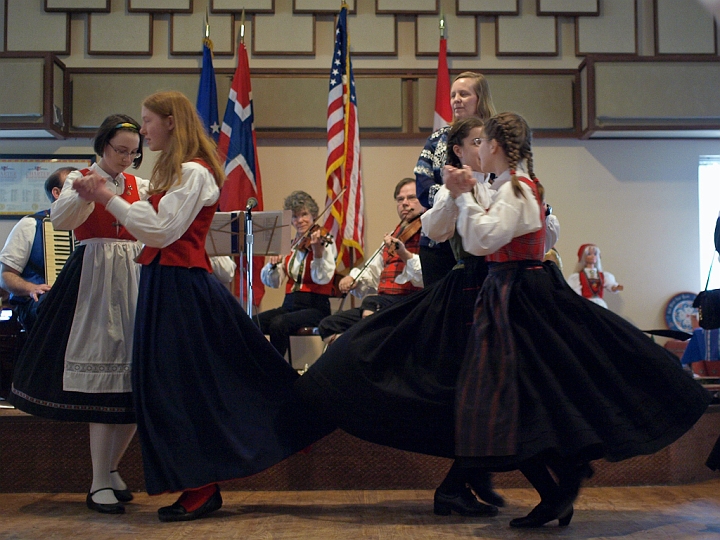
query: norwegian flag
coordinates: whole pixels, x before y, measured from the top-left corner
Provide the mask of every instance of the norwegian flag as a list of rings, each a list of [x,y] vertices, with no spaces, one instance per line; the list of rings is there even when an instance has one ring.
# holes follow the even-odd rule
[[[452,123],[453,115],[450,100],[450,84],[449,71],[447,61],[447,40],[442,36],[440,40],[438,60],[438,69],[436,83],[435,111],[434,115],[433,132]]]
[[[221,161],[225,162],[226,181],[222,188],[219,203],[220,211],[236,211],[245,209],[249,198],[254,197],[258,202],[255,210],[263,210],[263,202],[260,172],[258,164],[256,138],[255,134],[251,84],[248,57],[245,45],[241,42],[238,48],[238,65],[233,77],[227,105],[218,141],[218,150]],[[260,271],[264,263],[264,256],[253,257],[253,304],[258,306],[264,294],[264,287],[260,278]],[[237,288],[241,293],[245,291],[245,286]],[[243,278],[242,271],[236,274]]]
[[[347,30],[347,5],[343,3],[337,22],[334,52],[330,75],[327,120],[326,207],[342,193],[333,205],[324,226],[334,237],[338,252],[338,269],[348,268],[363,257],[364,247],[364,203],[361,180],[359,131],[356,94],[350,54],[349,38]]]

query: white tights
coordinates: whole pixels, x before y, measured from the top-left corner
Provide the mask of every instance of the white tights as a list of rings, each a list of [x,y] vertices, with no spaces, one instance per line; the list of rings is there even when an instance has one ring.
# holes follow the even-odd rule
[[[136,424],[107,424],[89,423],[89,435],[93,475],[93,479],[90,491],[94,492],[104,488],[125,489],[127,487],[118,474],[111,475],[110,471],[116,470],[120,461],[136,431]],[[103,504],[113,504],[118,502],[111,490],[103,490],[92,497],[95,502]]]

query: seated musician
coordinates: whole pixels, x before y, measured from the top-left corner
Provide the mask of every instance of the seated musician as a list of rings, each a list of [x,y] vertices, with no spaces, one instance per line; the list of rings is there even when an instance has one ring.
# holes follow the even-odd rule
[[[0,286],[10,293],[9,303],[14,306],[19,321],[28,333],[36,319],[38,306],[50,288],[46,283],[42,223],[43,219],[49,216],[49,210],[45,210],[29,216],[23,217],[12,229],[0,254]],[[58,198],[67,175],[76,169],[72,167],[64,167],[55,171],[47,178],[44,186],[47,195],[52,203]]]
[[[321,228],[314,223],[318,217],[318,205],[310,195],[303,191],[294,191],[284,200],[284,209],[292,211],[291,225],[297,230],[290,253],[284,256],[271,256],[261,272],[261,280],[266,286],[277,288],[284,282],[286,292],[282,307],[262,312],[258,316],[260,329],[270,336],[270,341],[283,356],[289,347],[289,336],[300,328],[310,326],[315,327],[322,319],[330,314],[330,299],[333,287],[332,281],[335,272],[337,251],[331,237],[322,234]]]
[[[350,292],[359,297],[364,297],[360,307],[340,312],[325,318],[319,323],[319,333],[326,342],[332,342],[335,337],[363,318],[395,302],[404,296],[421,289],[423,285],[419,248],[421,226],[420,215],[426,210],[417,199],[415,179],[405,178],[395,186],[394,196],[397,207],[397,212],[401,222],[393,232],[385,235],[381,248],[361,268],[353,268],[349,275],[340,280],[339,287],[342,293]]]

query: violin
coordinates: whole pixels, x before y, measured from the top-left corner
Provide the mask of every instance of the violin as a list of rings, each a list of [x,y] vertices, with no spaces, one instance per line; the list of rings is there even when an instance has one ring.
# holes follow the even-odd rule
[[[306,252],[310,247],[312,240],[312,234],[316,231],[322,231],[322,228],[318,224],[314,224],[296,241],[294,248],[298,251]],[[327,246],[335,241],[332,234],[326,233],[320,236],[320,241],[323,246]]]
[[[400,246],[400,242],[404,243],[417,233],[422,228],[422,223],[419,214],[409,222],[402,221],[397,228],[397,233],[394,235],[398,241],[390,245],[387,249],[390,256],[394,256],[399,248]]]

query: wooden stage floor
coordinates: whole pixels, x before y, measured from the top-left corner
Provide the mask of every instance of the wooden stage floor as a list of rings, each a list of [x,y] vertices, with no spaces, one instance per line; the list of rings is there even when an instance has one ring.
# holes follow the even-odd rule
[[[159,523],[156,514],[157,507],[173,503],[174,495],[150,497],[141,492],[127,507],[127,514],[118,516],[103,515],[87,510],[82,494],[0,493],[0,540],[65,539],[82,540],[115,539],[169,540],[184,539],[343,539],[494,539],[649,539],[720,539],[720,478],[690,485],[650,487],[596,487],[583,489],[575,507],[575,517],[568,528],[557,528],[557,522],[536,530],[515,530],[508,526],[509,520],[525,514],[538,500],[532,489],[518,488],[501,489],[509,504],[494,518],[439,517],[432,513],[432,491],[248,491],[223,491],[224,507],[209,517],[188,523]]]

